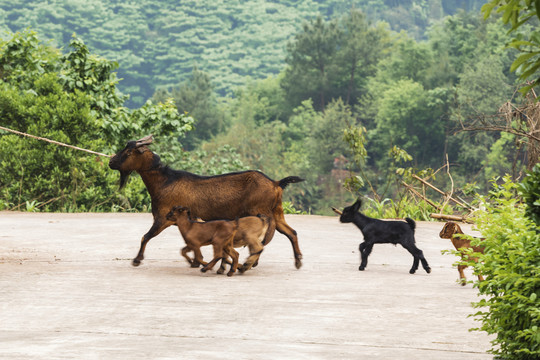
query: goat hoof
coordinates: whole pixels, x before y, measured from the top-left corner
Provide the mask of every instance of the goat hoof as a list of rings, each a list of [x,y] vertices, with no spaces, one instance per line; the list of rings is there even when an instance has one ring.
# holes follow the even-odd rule
[[[302,262],[300,258],[297,258],[295,261],[295,266],[298,270],[299,269],[302,267]]]
[[[208,269],[204,267],[202,269],[201,267],[201,272],[205,273]]]
[[[140,265],[141,261],[137,259],[133,259],[132,262],[132,266],[136,267]]]
[[[217,272],[217,274],[223,274],[224,273],[224,269],[218,269]]]
[[[415,269],[411,269],[409,272],[411,274],[413,274],[417,271]]]
[[[360,271],[364,271],[365,267],[361,266],[360,265],[358,270]]]
[[[227,273],[227,276],[230,277],[235,273],[231,271]]]
[[[431,267],[430,269],[429,267],[424,270],[429,274],[431,273]]]
[[[193,263],[189,266],[192,268],[197,268],[201,265],[198,263]]]

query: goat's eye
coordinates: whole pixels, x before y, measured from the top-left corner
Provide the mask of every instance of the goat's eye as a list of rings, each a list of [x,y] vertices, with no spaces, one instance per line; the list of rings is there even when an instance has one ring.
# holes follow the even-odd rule
[[[126,150],[128,151],[123,152],[121,156],[121,160],[124,161],[131,155],[131,150]]]

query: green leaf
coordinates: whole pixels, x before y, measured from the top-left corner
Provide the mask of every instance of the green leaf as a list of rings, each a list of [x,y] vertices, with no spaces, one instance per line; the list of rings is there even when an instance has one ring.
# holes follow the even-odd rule
[[[518,41],[513,41],[508,44],[508,48],[509,47],[515,48],[519,50],[519,47],[522,46],[536,46],[536,44],[531,43],[533,42],[522,40],[516,40]]]
[[[520,66],[528,60],[538,54],[536,53],[527,53],[521,55],[513,62],[511,66],[510,71],[514,71]]]
[[[489,18],[491,13],[495,6],[495,3],[492,2],[484,4],[481,8],[481,12],[484,13],[484,19],[485,19]]]

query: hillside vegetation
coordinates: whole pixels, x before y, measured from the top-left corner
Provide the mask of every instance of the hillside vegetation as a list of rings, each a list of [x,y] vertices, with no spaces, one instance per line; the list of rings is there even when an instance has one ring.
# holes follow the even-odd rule
[[[424,32],[434,21],[455,13],[460,9],[478,10],[482,1],[431,0],[427,1],[409,0],[340,0],[301,0],[297,1],[285,0],[270,1],[260,0],[231,1],[213,0],[191,0],[185,1],[147,0],[132,2],[112,0],[27,0],[20,2],[0,0],[0,29],[12,32],[22,31],[29,27],[37,32],[42,40],[52,40],[51,45],[66,49],[74,33],[85,41],[91,51],[119,64],[119,89],[130,97],[126,104],[131,107],[141,106],[158,89],[174,86],[187,79],[194,65],[210,74],[217,93],[223,96],[231,93],[251,79],[263,79],[271,75],[277,75],[283,68],[286,45],[303,24],[321,14],[326,20],[342,16],[353,7],[364,10],[371,22],[387,21],[395,31],[405,30],[418,39],[425,37]]]
[[[479,1],[230,1],[156,2],[72,1],[27,1],[24,5],[2,1],[1,28],[11,30],[0,43],[1,125],[109,153],[151,132],[157,137],[154,149],[170,166],[208,175],[243,169],[259,169],[275,179],[295,174],[307,179],[284,193],[297,210],[328,214],[330,207],[349,202],[359,195],[370,195],[376,206],[387,204],[396,215],[403,215],[404,204],[413,203],[402,186],[418,174],[464,198],[489,189],[489,180],[508,173],[517,180],[531,161],[527,159],[527,139],[518,131],[457,131],[480,120],[499,119],[498,109],[507,101],[518,107],[525,99],[514,95],[519,83],[510,68],[518,50],[503,47],[511,40],[507,27],[495,17],[483,20]],[[77,211],[147,210],[151,204],[142,184],[136,177],[122,194],[115,190],[116,177],[101,160],[93,162],[84,155],[36,144],[29,148],[27,140],[1,133],[1,209],[17,209]],[[421,205],[415,216],[425,218],[434,207]],[[436,173],[446,163],[451,168]]]

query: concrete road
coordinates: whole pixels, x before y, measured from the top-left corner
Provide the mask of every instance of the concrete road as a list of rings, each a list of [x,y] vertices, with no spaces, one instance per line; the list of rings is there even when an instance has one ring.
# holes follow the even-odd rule
[[[130,261],[137,253],[142,235],[151,227],[151,214],[43,214],[0,212],[0,359],[7,359],[312,359],[419,359],[452,360],[493,359],[488,353],[490,338],[484,333],[468,329],[481,325],[467,315],[475,312],[470,303],[478,300],[477,290],[470,285],[463,287],[457,284],[458,272],[451,264],[457,259],[452,255],[442,255],[440,250],[452,248],[450,242],[437,237],[443,223],[418,222],[416,239],[433,270],[428,276],[421,267],[415,275],[408,274],[413,258],[401,246],[375,245],[366,271],[358,272],[360,231],[351,224],[339,224],[337,217],[289,215],[286,221],[297,230],[305,264],[299,271],[294,266],[292,249],[287,238],[278,233],[264,251],[258,267],[244,274],[231,277],[190,268],[178,252],[184,243],[176,227],[171,227],[148,243],[145,259],[140,267],[132,267]],[[206,248],[203,256],[210,258],[212,249]],[[247,258],[247,249],[241,249],[241,259]]]

